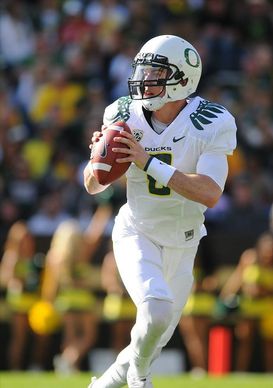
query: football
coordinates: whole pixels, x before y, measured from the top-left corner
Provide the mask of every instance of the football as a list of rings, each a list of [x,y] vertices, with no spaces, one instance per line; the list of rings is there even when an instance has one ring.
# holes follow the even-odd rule
[[[92,147],[91,158],[90,158],[93,170],[93,173],[96,179],[100,184],[105,185],[109,184],[121,177],[128,169],[131,163],[117,163],[115,159],[121,158],[126,156],[126,154],[112,152],[112,148],[128,148],[126,144],[114,142],[114,137],[119,136],[119,132],[123,130],[131,133],[129,126],[123,121],[119,121],[114,123],[107,126],[107,128],[102,131],[102,135],[96,143],[94,143]]]

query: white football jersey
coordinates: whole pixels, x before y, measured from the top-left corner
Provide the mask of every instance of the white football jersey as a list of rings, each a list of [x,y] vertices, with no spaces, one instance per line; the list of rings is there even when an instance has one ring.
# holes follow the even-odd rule
[[[236,146],[236,126],[234,118],[223,106],[197,97],[188,100],[188,104],[168,127],[160,135],[153,129],[149,118],[151,113],[143,110],[141,101],[133,100],[128,97],[122,97],[106,108],[104,116],[104,123],[108,124],[120,120],[126,121],[135,137],[149,154],[153,155],[184,173],[196,173],[198,160],[202,154],[231,154]],[[118,233],[126,235],[128,229],[132,223],[136,229],[145,234],[156,243],[162,246],[181,247],[195,245],[206,232],[203,224],[206,207],[199,203],[187,199],[169,188],[158,184],[155,179],[132,163],[127,172],[127,204],[122,207],[116,220]]]

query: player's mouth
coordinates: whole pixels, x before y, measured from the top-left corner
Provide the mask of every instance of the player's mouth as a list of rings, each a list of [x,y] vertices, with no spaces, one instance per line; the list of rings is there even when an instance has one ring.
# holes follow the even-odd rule
[[[154,95],[155,94],[149,91],[146,91],[145,89],[144,96],[145,97],[153,97]]]

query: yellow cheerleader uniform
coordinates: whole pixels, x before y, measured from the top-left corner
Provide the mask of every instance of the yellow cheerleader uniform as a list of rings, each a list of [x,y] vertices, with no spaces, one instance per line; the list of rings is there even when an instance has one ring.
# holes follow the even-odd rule
[[[136,316],[136,308],[131,298],[127,295],[122,295],[111,293],[105,297],[103,305],[103,317],[107,320],[111,321],[120,320],[134,320]]]
[[[243,283],[246,285],[256,285],[261,287],[265,290],[267,295],[259,297],[254,297],[242,294],[240,300],[240,312],[245,316],[253,318],[260,318],[268,314],[273,312],[273,268],[267,268],[260,266],[257,264],[253,264],[246,268],[243,273]]]
[[[199,286],[204,278],[203,272],[200,268],[195,268],[194,271],[195,284],[196,284],[195,290],[192,291],[183,310],[183,316],[212,316],[215,308],[216,302],[216,296],[212,293],[202,290],[202,286]]]
[[[242,295],[240,301],[240,310],[244,317],[252,318],[259,320],[260,328],[260,332],[263,337],[268,339],[273,340],[273,268],[263,267],[257,264],[253,264],[245,269],[243,276],[243,280],[244,284],[251,285],[257,285],[261,287],[266,295],[255,298],[247,295]]]
[[[23,288],[9,287],[7,291],[7,302],[9,307],[12,312],[23,313],[28,313],[31,308],[34,304],[39,298],[40,279],[39,274],[37,270],[34,265],[32,260],[20,260],[15,264],[14,277],[20,279],[23,283]]]
[[[190,295],[185,306],[183,310],[183,315],[200,316],[210,316],[210,318],[213,314],[215,309],[216,299],[215,295],[205,292],[198,291],[191,294]]]
[[[72,280],[71,284],[61,284],[56,298],[54,304],[57,310],[61,313],[70,311],[79,312],[86,311],[90,311],[94,310],[96,303],[96,298],[92,291],[87,286],[75,285],[78,281],[79,285],[82,281],[85,285],[88,284],[92,285],[91,281],[92,277],[92,266],[87,263],[76,263],[73,267]]]

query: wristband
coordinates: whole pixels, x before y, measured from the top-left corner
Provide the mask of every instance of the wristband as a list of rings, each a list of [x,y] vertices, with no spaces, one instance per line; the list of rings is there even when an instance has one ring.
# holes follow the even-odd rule
[[[150,164],[154,157],[155,156],[150,156],[148,160],[143,169],[145,173],[146,171],[147,173],[147,170]]]
[[[145,166],[147,174],[153,177],[156,181],[166,187],[170,179],[176,170],[176,168],[161,161],[155,157],[151,157]]]

